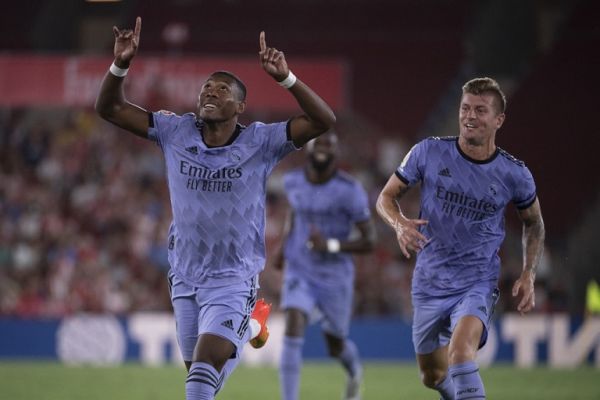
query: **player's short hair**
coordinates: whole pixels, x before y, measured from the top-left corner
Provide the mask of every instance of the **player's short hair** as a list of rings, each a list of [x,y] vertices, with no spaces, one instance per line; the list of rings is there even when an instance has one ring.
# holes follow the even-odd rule
[[[247,93],[247,90],[245,85],[241,79],[236,75],[228,71],[220,70],[212,73],[211,76],[213,76],[220,75],[225,76],[233,80],[239,89],[241,93],[241,101],[245,101]]]
[[[463,94],[470,93],[468,94],[480,95],[485,93],[489,93],[495,96],[497,102],[499,114],[503,113],[505,112],[507,103],[505,95],[501,89],[497,81],[491,78],[487,77],[477,78],[470,80],[464,84],[462,88]]]

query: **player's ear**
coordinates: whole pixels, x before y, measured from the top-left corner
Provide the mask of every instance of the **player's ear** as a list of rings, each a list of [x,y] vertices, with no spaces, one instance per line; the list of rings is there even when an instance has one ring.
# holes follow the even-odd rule
[[[505,114],[504,113],[500,113],[502,114],[497,115],[497,129],[500,129],[504,122],[505,118]]]
[[[241,101],[240,103],[239,101],[237,108],[237,112],[238,114],[242,114],[245,110],[246,106],[246,102],[245,101]]]

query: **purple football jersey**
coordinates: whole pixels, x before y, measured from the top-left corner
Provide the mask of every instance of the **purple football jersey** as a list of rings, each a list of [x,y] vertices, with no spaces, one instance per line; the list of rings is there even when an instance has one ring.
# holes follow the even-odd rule
[[[233,142],[228,145],[210,148],[205,145],[200,133],[201,125],[192,112],[181,116],[165,111],[153,113],[153,123],[148,132],[149,138],[157,142],[164,154],[173,218],[169,233],[169,261],[175,274],[187,284],[197,287],[218,287],[246,281],[264,268],[265,256],[265,243],[264,236],[265,220],[266,180],[278,161],[295,148],[289,136],[286,122],[270,124],[256,122],[246,127],[239,126],[240,132]]]
[[[500,148],[486,161],[473,160],[460,150],[457,137],[428,138],[415,145],[405,157],[395,174],[406,184],[414,185],[421,181],[421,206],[419,218],[430,221],[419,229],[430,241],[418,254],[412,285],[413,295],[430,295],[437,296],[462,292],[478,282],[498,282],[500,263],[498,252],[505,235],[504,216],[506,206],[511,200],[520,210],[529,207],[536,200],[536,189],[532,175],[524,164]]]
[[[354,275],[352,256],[348,253],[340,252],[335,254],[315,251],[308,249],[306,244],[312,228],[316,228],[324,238],[336,238],[342,240],[347,240],[355,223],[369,220],[370,216],[367,195],[360,183],[346,173],[339,171],[327,182],[320,184],[311,183],[307,180],[304,170],[297,169],[287,173],[284,178],[284,186],[288,201],[294,213],[293,228],[288,237],[285,246],[285,256],[288,268],[310,279],[325,283],[338,283],[343,280],[352,280]]]

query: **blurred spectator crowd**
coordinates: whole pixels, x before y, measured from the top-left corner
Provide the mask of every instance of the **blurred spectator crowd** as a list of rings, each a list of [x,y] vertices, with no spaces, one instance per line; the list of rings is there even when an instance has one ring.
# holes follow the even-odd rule
[[[158,147],[101,121],[92,110],[54,109],[14,109],[0,111],[0,315],[24,317],[59,317],[78,312],[89,312],[123,314],[138,311],[170,311],[166,274],[169,267],[166,255],[166,238],[171,216],[162,156]],[[373,217],[377,225],[378,243],[374,253],[357,257],[355,311],[358,316],[391,316],[411,319],[410,284],[413,262],[400,255],[394,233],[380,221],[373,208]],[[401,134],[385,135],[352,115],[341,115],[338,126],[341,138],[341,167],[359,179],[368,191],[373,207],[377,195],[412,143],[404,143]],[[304,154],[300,151],[283,161],[269,180],[267,219],[267,252],[278,244],[286,207],[280,177],[285,170],[303,164]],[[521,268],[520,229],[509,227],[503,253],[500,312],[514,310],[510,289]],[[546,285],[545,277],[551,273],[551,254],[547,252],[538,276],[537,311],[562,311],[566,308],[564,288]],[[268,263],[261,277],[261,295],[277,305],[282,275]],[[418,190],[414,190],[404,206],[410,215],[418,215]]]

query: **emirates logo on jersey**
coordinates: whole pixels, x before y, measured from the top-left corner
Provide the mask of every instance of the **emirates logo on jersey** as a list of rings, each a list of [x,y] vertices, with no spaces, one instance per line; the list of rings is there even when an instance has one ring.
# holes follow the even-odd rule
[[[436,192],[436,198],[441,201],[441,211],[442,211],[449,215],[453,215],[467,220],[478,221],[485,219],[497,212],[499,207],[486,198],[482,199],[478,199],[463,192],[457,192],[449,190],[442,186],[438,186]]]
[[[185,160],[181,160],[179,170],[180,174],[186,177],[186,188],[190,190],[194,190],[206,192],[231,192],[233,187],[233,182],[242,177],[243,171],[241,167],[233,168],[229,168],[211,169],[197,164],[193,164]]]
[[[225,179],[237,179],[241,177],[243,173],[241,167],[235,168],[229,168],[211,169],[203,166],[191,164],[190,162],[183,160],[180,163],[179,172],[184,175],[208,180]]]

